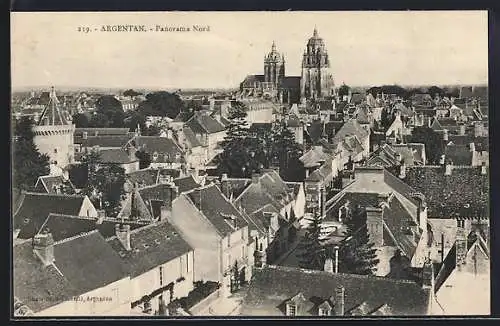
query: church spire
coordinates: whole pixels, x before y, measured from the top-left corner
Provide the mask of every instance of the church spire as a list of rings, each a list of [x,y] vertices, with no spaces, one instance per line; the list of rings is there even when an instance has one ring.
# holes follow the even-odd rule
[[[272,53],[276,52],[276,45],[274,40],[273,39],[271,52],[274,52]]]
[[[315,25],[313,33],[313,37],[318,37],[317,27]]]

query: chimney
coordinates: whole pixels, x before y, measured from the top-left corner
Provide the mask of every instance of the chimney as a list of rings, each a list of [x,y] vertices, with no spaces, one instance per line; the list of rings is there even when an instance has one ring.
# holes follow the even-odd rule
[[[228,198],[230,198],[230,191],[229,186],[228,175],[225,173],[223,173],[221,179],[221,189],[223,194]]]
[[[335,289],[335,300],[334,307],[335,315],[338,316],[343,316],[345,313],[345,288],[342,286],[340,286]]]
[[[475,144],[476,143],[472,142],[469,144],[470,152],[475,152]]]
[[[33,251],[36,256],[41,260],[44,266],[48,266],[52,264],[55,260],[54,253],[54,240],[51,233],[47,229],[41,233],[35,235],[33,239]]]
[[[483,161],[481,167],[481,175],[486,175],[487,173],[487,169],[486,162]]]
[[[449,176],[452,175],[452,166],[451,162],[446,162],[445,167],[445,175]]]
[[[118,239],[124,248],[125,250],[129,251],[131,250],[130,235],[130,225],[121,224],[115,224],[115,234]]]
[[[96,224],[101,225],[104,220],[106,216],[106,214],[105,210],[101,209],[98,209],[97,212],[97,220]]]
[[[446,164],[445,163],[445,156],[444,154],[440,156],[439,164],[442,165]]]
[[[403,179],[406,178],[406,165],[404,161],[403,161],[400,166],[400,169],[399,178]]]
[[[260,174],[256,173],[253,173],[252,176],[252,183],[254,184],[258,184],[260,179]]]
[[[320,191],[320,210],[321,216],[322,218],[325,214],[326,198],[326,194],[325,187],[323,186],[321,186]]]
[[[331,258],[327,258],[325,261],[324,266],[324,271],[330,273],[334,274],[334,263],[332,259]]]
[[[377,198],[378,200],[378,207],[383,207],[384,205],[388,205],[388,199],[389,195],[384,193],[380,193],[382,194],[378,194]]]
[[[166,137],[169,139],[172,139],[173,137],[173,131],[171,129],[167,129],[166,133]]]
[[[464,125],[460,125],[459,128],[459,135],[463,136],[464,135],[465,135],[466,130],[466,126]]]
[[[401,162],[402,161],[402,157],[400,153],[396,153],[395,156],[395,158],[397,162]]]
[[[446,143],[449,139],[448,135],[448,131],[447,129],[443,129],[443,139]]]

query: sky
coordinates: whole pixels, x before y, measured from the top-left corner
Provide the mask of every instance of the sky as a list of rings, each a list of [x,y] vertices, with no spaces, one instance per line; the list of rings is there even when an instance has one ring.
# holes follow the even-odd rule
[[[482,84],[488,81],[488,20],[486,11],[380,12],[288,12],[158,12],[18,13],[11,13],[11,75],[13,88],[36,86],[131,88],[236,88],[247,74],[263,74],[263,56],[270,51],[272,42],[276,42],[277,50],[285,55],[286,74],[300,76],[302,54],[315,26],[327,47],[335,83],[362,86],[389,84],[410,85],[423,85]],[[145,25],[147,32],[102,32],[102,25]],[[191,27],[189,32],[155,32],[156,25],[174,27]],[[209,26],[209,31],[199,32],[193,30],[193,25]],[[78,27],[90,27],[90,33],[78,32]]]

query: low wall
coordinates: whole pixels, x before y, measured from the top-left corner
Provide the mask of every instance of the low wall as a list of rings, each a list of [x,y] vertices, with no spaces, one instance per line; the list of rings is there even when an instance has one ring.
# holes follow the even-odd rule
[[[219,289],[214,292],[195,305],[189,309],[189,313],[192,315],[196,316],[200,315],[208,309],[211,305],[213,303],[221,296],[221,290],[223,289]],[[206,316],[209,313],[205,313]]]

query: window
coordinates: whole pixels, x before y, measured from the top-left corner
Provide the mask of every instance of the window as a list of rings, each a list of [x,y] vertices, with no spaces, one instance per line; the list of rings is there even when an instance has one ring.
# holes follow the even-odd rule
[[[189,267],[190,269],[189,260],[190,256],[189,252],[186,256],[186,272],[189,273]]]
[[[292,304],[287,304],[286,315],[289,316],[296,316],[296,306]]]
[[[179,256],[180,264],[180,273],[179,277],[183,277],[184,275],[184,258],[182,255],[180,258]]]
[[[163,286],[163,268],[161,265],[159,268],[159,278],[160,286]]]
[[[115,289],[112,289],[113,296],[112,299],[116,304],[117,305],[121,304],[120,303],[119,293],[119,289],[117,288],[113,288]]]
[[[242,247],[242,258],[244,259],[246,256],[246,247],[244,244]]]
[[[320,307],[318,314],[320,316],[329,316],[330,314],[330,313],[329,309],[321,308]]]
[[[228,243],[228,247],[230,247],[231,246],[230,233],[227,238],[228,240],[227,245]]]
[[[58,149],[56,147],[54,150],[55,155],[56,154],[58,153]]]
[[[241,239],[244,240],[245,238],[245,234],[244,229],[242,229],[241,234]]]

